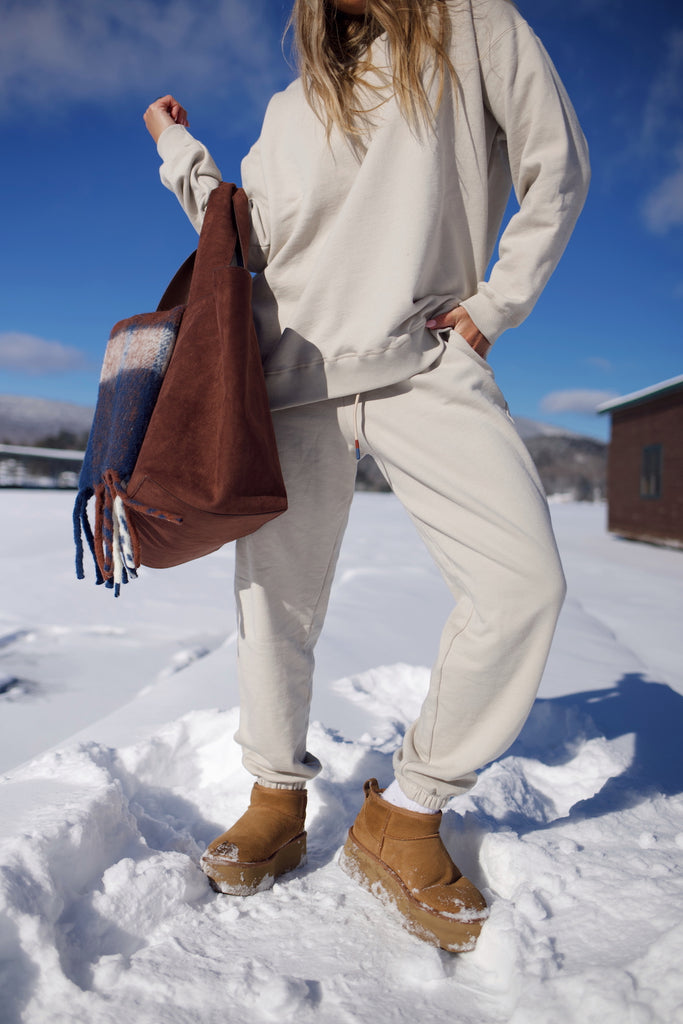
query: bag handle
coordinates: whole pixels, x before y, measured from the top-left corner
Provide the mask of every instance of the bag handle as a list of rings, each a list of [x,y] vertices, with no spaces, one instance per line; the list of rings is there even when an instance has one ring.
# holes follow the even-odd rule
[[[233,213],[237,230],[237,243],[235,254],[239,266],[243,267],[248,269],[248,263],[251,229],[251,223],[248,198],[242,188],[238,188],[233,194],[232,199]]]
[[[239,267],[248,268],[249,243],[251,231],[249,201],[244,190],[233,184],[222,182],[210,195],[198,248],[185,260],[172,279],[160,300],[157,311],[165,311],[180,305],[187,305],[198,255],[203,264],[231,263],[234,257]]]
[[[167,287],[157,307],[157,311],[166,311],[178,306],[187,304],[192,276],[197,254],[196,249],[184,262],[178,270]]]

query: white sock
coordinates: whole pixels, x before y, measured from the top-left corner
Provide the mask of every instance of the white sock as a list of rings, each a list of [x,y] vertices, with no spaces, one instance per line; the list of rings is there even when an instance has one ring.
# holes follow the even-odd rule
[[[415,812],[429,814],[437,814],[438,810],[427,808],[406,796],[400,787],[396,779],[390,785],[381,795],[384,800],[398,807]]]

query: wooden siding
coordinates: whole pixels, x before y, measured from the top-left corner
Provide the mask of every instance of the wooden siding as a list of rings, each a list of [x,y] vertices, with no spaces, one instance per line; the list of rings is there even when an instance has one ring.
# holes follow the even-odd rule
[[[608,460],[608,494],[609,508],[608,527],[610,531],[630,538],[683,545],[683,392],[679,390],[668,394],[658,395],[629,407],[612,410],[611,439]],[[653,466],[652,450],[653,446],[661,446],[661,475],[658,495],[650,479],[646,484],[641,481],[645,448],[651,449],[645,460],[649,469]]]

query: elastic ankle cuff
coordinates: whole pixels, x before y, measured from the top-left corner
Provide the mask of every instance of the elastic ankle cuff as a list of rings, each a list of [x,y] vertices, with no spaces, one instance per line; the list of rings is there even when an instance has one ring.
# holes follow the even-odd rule
[[[295,783],[280,783],[274,782],[258,777],[257,777],[256,782],[262,787],[267,788],[285,790],[303,790],[307,787],[305,782]]]
[[[392,805],[412,812],[430,814],[437,814],[439,809],[428,807],[408,797],[395,779],[387,789],[382,792],[381,797],[388,803]]]
[[[399,786],[402,793],[408,800],[413,801],[418,805],[420,810],[424,812],[434,812],[443,810],[451,797],[441,797],[435,794],[431,793],[403,778],[399,781],[396,777],[396,781]]]

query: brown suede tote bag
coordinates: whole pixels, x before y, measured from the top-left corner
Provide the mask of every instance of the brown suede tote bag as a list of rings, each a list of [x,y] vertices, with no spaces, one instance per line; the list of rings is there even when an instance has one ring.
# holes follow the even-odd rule
[[[126,350],[126,372],[109,372],[109,395],[105,404],[102,382],[74,516],[78,548],[81,525],[97,561],[98,579],[118,591],[140,564],[161,569],[195,559],[253,531],[288,508],[251,308],[252,276],[247,268],[250,227],[248,200],[243,190],[222,182],[210,196],[197,250],[179,270],[155,313],[132,318],[115,326],[109,344],[118,339],[117,353]],[[169,355],[149,350],[164,329],[177,332]],[[153,368],[161,383],[153,403],[146,394],[154,374],[129,368],[143,362]],[[96,518],[94,537],[87,523],[86,503],[95,494]],[[130,439],[137,430],[142,440],[130,452]],[[145,421],[144,402],[152,406],[143,430],[139,423]],[[77,573],[82,576],[82,546],[77,557]],[[148,346],[136,361],[135,344]],[[139,419],[130,427],[134,412]]]

